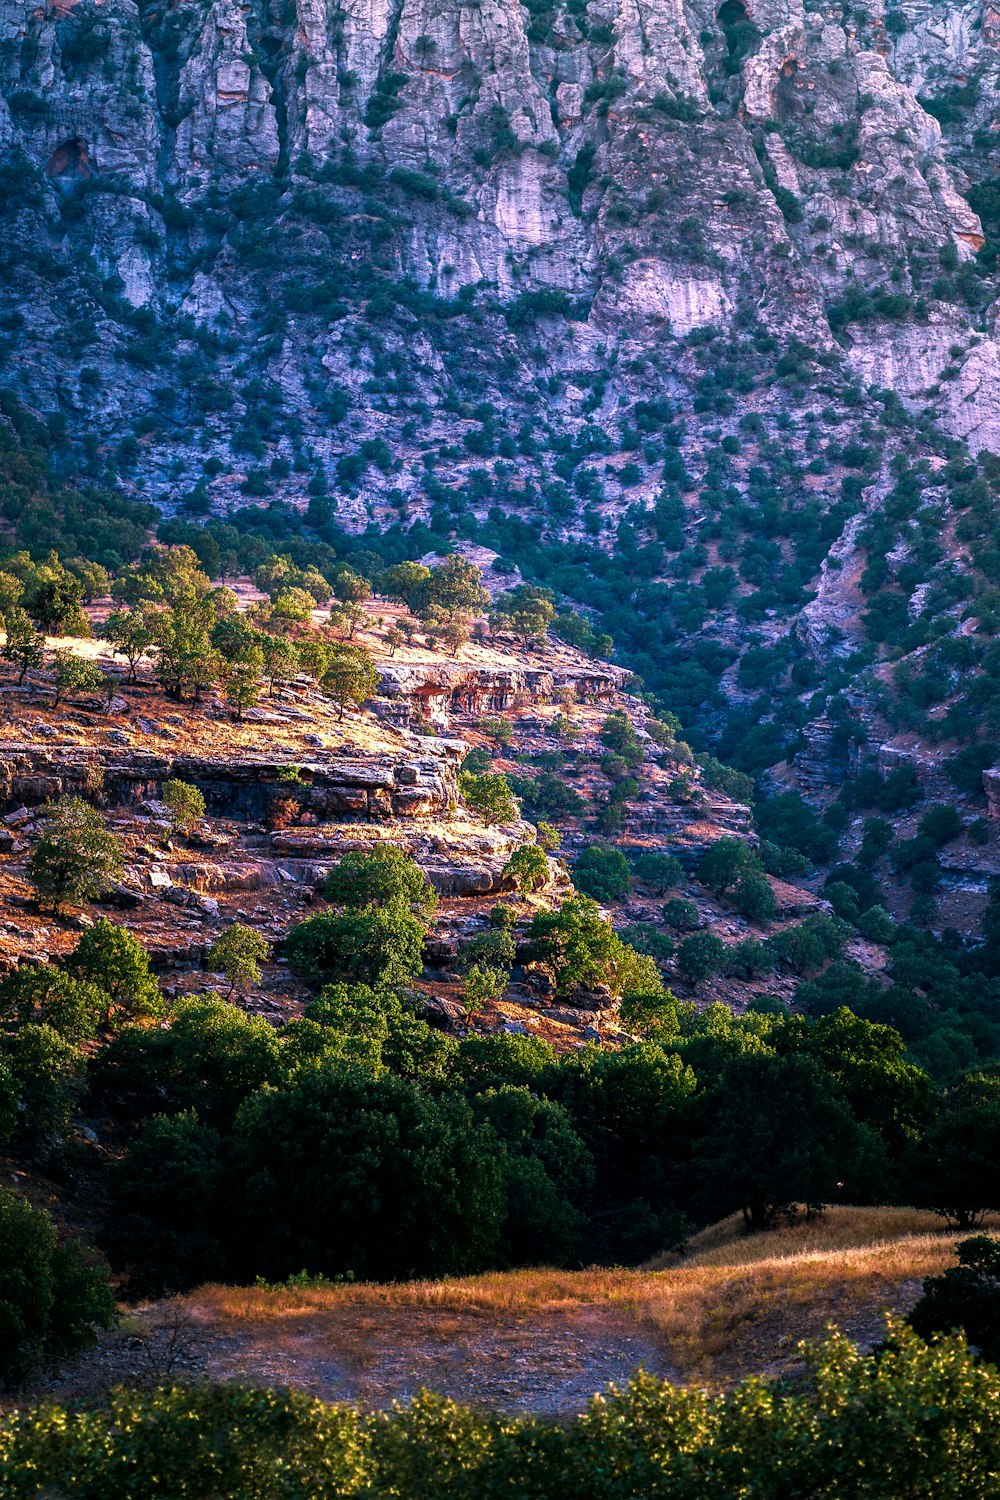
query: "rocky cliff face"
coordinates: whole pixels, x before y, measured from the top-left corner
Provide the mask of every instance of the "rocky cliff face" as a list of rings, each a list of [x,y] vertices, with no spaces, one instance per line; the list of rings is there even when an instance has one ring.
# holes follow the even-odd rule
[[[177,524],[270,499],[306,509],[318,530],[428,521],[443,546],[474,540],[587,608],[597,596],[624,659],[686,720],[713,731],[730,708],[770,735],[807,793],[821,795],[858,764],[843,715],[862,720],[872,749],[896,731],[880,714],[895,688],[885,674],[845,701],[840,666],[883,651],[868,622],[874,589],[924,638],[906,644],[907,671],[930,678],[926,642],[964,633],[962,600],[988,585],[993,499],[970,520],[944,518],[970,504],[952,437],[974,454],[1000,450],[1000,347],[995,327],[1000,144],[994,101],[1000,68],[1000,21],[982,0],[856,5],[775,0],[529,0],[361,0],[193,0],[190,4],[5,0],[0,9],[0,162],[4,385],[49,423],[60,472],[153,499]],[[473,681],[420,686],[434,713],[486,702]],[[919,467],[924,494],[902,506],[896,480],[909,462]],[[23,508],[13,505],[19,544],[39,544]],[[962,669],[946,668],[937,702],[961,690]],[[771,651],[773,671],[745,664]]]
[[[534,310],[572,315],[546,351],[553,369],[612,362],[611,347],[654,357],[700,328],[756,324],[785,341],[792,332],[818,352],[841,357],[828,309],[853,288],[886,282],[901,297],[932,294],[918,323],[888,305],[866,310],[864,327],[845,336],[847,366],[862,380],[919,401],[954,362],[959,370],[934,403],[944,425],[979,446],[994,444],[998,350],[988,314],[962,300],[960,279],[985,237],[967,189],[992,174],[993,94],[1000,63],[997,17],[987,4],[804,5],[792,0],[680,5],[673,0],[456,4],[403,0],[164,4],[6,3],[3,8],[1,146],[8,225],[25,249],[10,286],[25,321],[11,319],[10,376],[36,405],[119,439],[144,410],[171,418],[175,428],[203,416],[211,436],[225,439],[244,414],[241,401],[204,412],[176,368],[211,353],[205,330],[223,331],[219,362],[197,377],[210,384],[256,358],[313,441],[329,426],[319,383],[343,382],[360,408],[374,404],[344,313],[364,310],[401,281],[438,300],[535,297]],[[442,374],[430,331],[410,350],[413,371]],[[535,333],[515,329],[502,354],[523,360]],[[157,371],[136,390],[135,367]]]

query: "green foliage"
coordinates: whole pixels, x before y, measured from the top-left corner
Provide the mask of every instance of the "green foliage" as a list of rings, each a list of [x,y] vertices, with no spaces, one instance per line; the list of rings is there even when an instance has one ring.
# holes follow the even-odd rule
[[[697,873],[699,881],[716,895],[720,897],[737,884],[743,873],[754,868],[754,858],[752,850],[744,841],[727,835],[713,842],[699,861]]]
[[[0,1039],[0,1121],[32,1155],[43,1157],[60,1145],[78,1098],[83,1064],[78,1045],[47,1023],[28,1022]]]
[[[120,842],[116,836],[106,830],[100,814],[79,797],[63,797],[47,808],[44,829],[29,858],[29,875],[41,899],[57,910],[67,904],[82,904],[92,899],[119,878],[124,865]]]
[[[515,890],[522,896],[530,895],[544,887],[549,879],[549,866],[543,849],[533,844],[524,844],[514,851],[504,866],[502,878],[513,883]]]
[[[507,778],[501,773],[483,773],[479,775],[463,771],[459,777],[459,791],[465,802],[482,820],[487,826],[513,822],[519,817],[519,807]]]
[[[977,1227],[987,1212],[1000,1205],[1000,1078],[992,1075],[972,1075],[946,1094],[941,1112],[914,1149],[912,1172],[915,1200],[931,1208],[962,1230]]]
[[[603,902],[624,900],[629,893],[631,871],[625,855],[618,849],[596,844],[585,846],[573,865],[574,884],[584,895]]]
[[[77,1045],[94,1039],[110,1008],[110,997],[95,984],[80,980],[65,972],[47,965],[29,967],[25,964],[0,981],[0,1019],[6,1027],[19,1028],[34,1022],[49,1027],[63,1038]]]
[[[344,1406],[328,1406],[302,1393],[205,1386],[144,1392],[119,1391],[93,1409],[29,1408],[14,1414],[0,1428],[0,1476],[15,1500],[25,1499],[40,1488],[89,1500],[120,1500],[158,1488],[180,1500],[202,1500],[209,1495],[244,1500],[397,1495],[469,1500],[509,1493],[531,1500],[584,1496],[589,1500],[731,1500],[735,1495],[776,1496],[775,1474],[784,1494],[841,1500],[885,1500],[891,1496],[934,1496],[936,1500],[991,1500],[1000,1463],[1000,1445],[993,1416],[1000,1393],[1000,1377],[955,1338],[928,1345],[908,1328],[890,1325],[885,1346],[867,1354],[836,1333],[805,1349],[806,1377],[794,1386],[750,1379],[721,1397],[644,1373],[592,1401],[573,1421],[485,1415],[424,1391],[407,1406],[364,1418]]]
[[[679,976],[689,985],[696,986],[722,967],[726,954],[726,945],[713,933],[705,929],[693,933],[681,943],[677,953],[676,965]]]
[[[286,1070],[277,1031],[261,1017],[252,1016],[214,994],[178,998],[172,1007],[169,1027],[133,1027],[122,1031],[100,1052],[92,1069],[92,1085],[98,1097],[128,1101],[129,1107],[143,1116],[155,1108],[175,1115],[197,1108],[203,1120],[213,1124],[228,1124],[242,1101],[257,1089],[280,1082]]]
[[[60,1242],[48,1213],[34,1208],[6,1187],[0,1187],[0,1386],[9,1387],[42,1370],[49,1371],[95,1342],[96,1329],[111,1327],[117,1314],[106,1271],[75,1241]]]
[[[675,897],[667,901],[661,909],[662,920],[668,926],[678,931],[693,931],[700,926],[700,917],[697,906],[693,902],[680,898]]]
[[[429,919],[437,907],[437,897],[429,881],[412,858],[393,845],[385,844],[365,852],[353,851],[346,854],[328,876],[324,890],[327,899],[335,904],[354,908],[367,905],[381,907],[399,903],[423,919]]]
[[[55,651],[53,663],[53,675],[55,690],[53,705],[57,707],[65,693],[101,694],[106,692],[106,683],[104,675],[95,663],[77,655],[68,649]]]
[[[230,995],[235,990],[245,991],[260,984],[262,976],[261,964],[266,961],[270,951],[269,944],[260,933],[242,923],[234,922],[213,944],[206,957],[206,962],[210,970],[223,973],[230,982]]]
[[[99,987],[111,1002],[102,1020],[106,1026],[113,1014],[124,1020],[157,1019],[162,1013],[163,1006],[158,986],[150,972],[148,956],[139,941],[123,928],[103,917],[82,935],[76,948],[65,962],[70,973]]]
[[[173,826],[181,833],[185,835],[189,834],[205,815],[205,798],[197,787],[173,777],[163,783],[161,798],[168,811]]]
[[[556,911],[537,912],[529,926],[527,947],[530,960],[539,964],[551,974],[558,995],[563,998],[577,990],[606,986],[616,995],[648,988],[653,992],[662,989],[655,964],[635,964],[640,956],[621,942],[608,923],[603,920],[596,902],[585,895],[565,901]]]
[[[18,684],[22,685],[28,672],[40,668],[44,660],[44,636],[38,631],[25,611],[14,605],[4,611],[5,642],[2,653],[3,659],[11,663],[18,671]]]
[[[683,876],[683,868],[677,858],[654,851],[645,851],[634,862],[634,872],[637,880],[657,895],[661,895],[671,888],[681,883]]]
[[[947,1268],[941,1276],[928,1278],[924,1281],[922,1297],[912,1309],[908,1322],[925,1339],[960,1331],[986,1360],[996,1363],[1000,1356],[1000,1242],[987,1235],[976,1235],[957,1244],[958,1266]]]
[[[391,987],[411,981],[421,970],[425,925],[403,904],[391,901],[383,906],[369,905],[340,914],[325,912],[309,918],[291,929],[285,944],[285,953],[293,970],[309,982],[318,985],[332,981],[355,980],[375,986]]]
[[[750,1052],[727,1063],[717,1087],[700,1102],[710,1122],[696,1149],[696,1167],[713,1214],[721,1205],[741,1211],[749,1229],[765,1228],[800,1202],[818,1207],[833,1197],[856,1147],[856,1126],[850,1110],[816,1060],[801,1056],[784,1057]]]
[[[320,680],[322,689],[338,707],[341,721],[346,707],[358,708],[375,693],[379,683],[379,675],[371,655],[364,647],[334,642],[327,647],[325,661]]]
[[[525,646],[542,641],[555,615],[553,597],[549,591],[530,584],[523,584],[514,589],[496,596],[491,613],[491,623],[495,629],[509,629],[521,638]]]

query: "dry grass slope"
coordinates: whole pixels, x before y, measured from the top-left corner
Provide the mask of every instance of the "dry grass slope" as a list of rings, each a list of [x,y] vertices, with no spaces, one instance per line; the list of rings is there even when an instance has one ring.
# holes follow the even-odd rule
[[[575,1272],[535,1269],[432,1282],[267,1289],[207,1286],[187,1298],[187,1312],[195,1324],[273,1348],[285,1339],[319,1341],[334,1353],[373,1341],[375,1345],[410,1340],[432,1344],[490,1328],[567,1320],[607,1334],[633,1332],[655,1342],[681,1377],[724,1385],[752,1371],[779,1371],[794,1366],[799,1340],[819,1335],[830,1321],[865,1344],[880,1337],[884,1311],[906,1312],[919,1294],[921,1280],[952,1263],[957,1236],[932,1215],[912,1210],[839,1207],[765,1235],[746,1237],[736,1216],[710,1227],[693,1239],[686,1257],[666,1257],[639,1271],[604,1269]]]

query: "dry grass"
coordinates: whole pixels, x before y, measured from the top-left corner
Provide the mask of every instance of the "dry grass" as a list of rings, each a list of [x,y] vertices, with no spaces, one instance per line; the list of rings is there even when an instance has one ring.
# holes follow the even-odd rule
[[[906,1311],[919,1293],[921,1280],[953,1262],[956,1236],[931,1215],[907,1209],[858,1209],[841,1207],[768,1234],[745,1237],[736,1218],[724,1221],[695,1236],[688,1254],[640,1271],[598,1269],[577,1272],[531,1269],[473,1277],[383,1286],[366,1284],[327,1288],[296,1287],[273,1290],[206,1286],[191,1296],[188,1306],[193,1321],[273,1341],[309,1333],[345,1345],[398,1343],[435,1344],[485,1326],[514,1328],[523,1322],[586,1318],[588,1325],[654,1336],[682,1376],[724,1384],[752,1370],[785,1368],[795,1360],[798,1341],[819,1335],[830,1321],[864,1342],[878,1338],[883,1310]]]
[[[684,1255],[659,1256],[647,1264],[648,1271],[700,1266],[736,1266],[758,1264],[817,1252],[826,1256],[834,1252],[929,1236],[950,1243],[955,1238],[946,1228],[942,1219],[931,1212],[903,1207],[860,1207],[834,1206],[810,1218],[803,1214],[790,1224],[783,1225],[766,1234],[747,1236],[739,1213],[708,1227],[691,1238]]]

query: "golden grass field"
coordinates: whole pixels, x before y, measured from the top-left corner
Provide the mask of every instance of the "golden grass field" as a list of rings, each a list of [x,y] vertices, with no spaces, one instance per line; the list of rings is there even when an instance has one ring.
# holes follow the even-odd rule
[[[782,1369],[794,1363],[799,1340],[820,1335],[830,1322],[867,1344],[879,1339],[884,1311],[906,1312],[919,1294],[921,1280],[953,1263],[957,1235],[931,1214],[908,1209],[836,1207],[768,1233],[746,1236],[736,1215],[693,1236],[685,1256],[663,1256],[642,1269],[524,1270],[428,1282],[267,1289],[206,1286],[188,1296],[184,1306],[193,1323],[273,1347],[284,1339],[317,1339],[335,1351],[364,1350],[369,1363],[382,1340],[436,1343],[487,1328],[541,1326],[567,1321],[609,1335],[631,1331],[655,1342],[681,1377],[722,1385],[753,1371]],[[1000,1217],[985,1226],[1000,1229]]]

